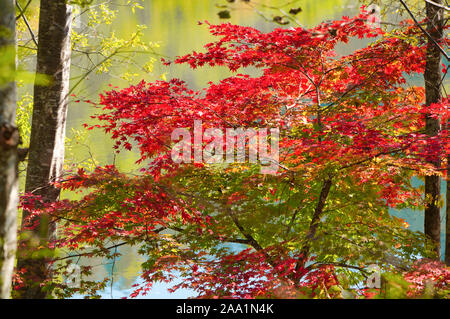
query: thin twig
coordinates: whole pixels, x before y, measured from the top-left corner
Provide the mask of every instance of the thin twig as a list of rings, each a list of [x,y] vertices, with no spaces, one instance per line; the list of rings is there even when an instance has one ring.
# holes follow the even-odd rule
[[[20,14],[16,17],[16,21],[20,19],[24,14],[28,7],[32,1],[33,0],[29,0],[28,2],[23,9],[24,10],[21,10]]]
[[[440,50],[443,55],[447,60],[448,61],[450,60],[449,57],[445,51],[436,41],[418,22],[415,17],[406,4],[403,0],[400,0],[400,1],[415,23],[420,29],[428,38],[431,42],[433,42],[436,47]]]
[[[450,11],[450,7],[445,6],[434,2],[430,0],[424,0],[427,2],[433,5],[448,11]]]
[[[16,0],[16,5],[20,12],[19,17],[22,17],[23,20],[26,25],[29,32],[31,36],[34,43],[36,43],[35,44],[37,48],[38,44],[36,40],[35,36],[32,30],[24,13],[26,11],[24,10],[23,10],[18,2]],[[28,6],[29,2],[27,5]]]

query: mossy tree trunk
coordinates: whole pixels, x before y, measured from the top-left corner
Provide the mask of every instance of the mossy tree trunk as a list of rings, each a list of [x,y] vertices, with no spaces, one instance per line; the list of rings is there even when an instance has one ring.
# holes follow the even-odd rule
[[[72,17],[72,9],[66,0],[41,0],[40,7],[38,46],[36,73],[46,75],[51,84],[43,85],[35,82],[29,155],[26,179],[25,191],[36,195],[40,195],[44,201],[51,202],[57,200],[60,192],[52,183],[61,177],[63,167],[66,121],[68,101],[70,67],[71,57],[71,45],[70,41]],[[18,294],[18,298],[48,298],[47,292],[41,289],[40,284],[51,276],[46,257],[31,258],[31,254],[37,242],[45,248],[55,232],[57,226],[44,216],[32,222],[37,222],[38,227],[30,232],[24,232],[28,249],[19,255],[18,268],[27,270],[24,276],[25,286]],[[24,212],[22,222],[30,215]]]

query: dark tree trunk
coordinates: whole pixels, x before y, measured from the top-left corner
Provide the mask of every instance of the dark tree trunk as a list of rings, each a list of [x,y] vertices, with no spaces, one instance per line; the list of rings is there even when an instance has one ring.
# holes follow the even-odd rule
[[[435,245],[435,251],[440,259],[440,229],[441,225],[439,201],[440,195],[440,178],[437,174],[425,177],[425,195],[426,201],[424,229],[426,235],[429,236]],[[439,48],[429,39],[428,44],[426,60],[426,66],[424,74],[426,101],[426,105],[430,105],[441,101],[441,75],[440,68],[441,54]],[[428,21],[427,26],[427,31],[435,41],[440,42],[443,35],[443,9],[427,2],[426,5],[426,13]],[[426,132],[430,137],[438,134],[440,127],[439,120],[426,116]],[[433,1],[438,4],[442,4],[442,0]],[[440,163],[437,161],[432,163],[439,167]]]
[[[298,271],[302,268],[304,268],[307,260],[309,256],[312,242],[315,238],[320,221],[322,216],[332,183],[332,179],[326,179],[323,184],[319,197],[318,202],[312,217],[308,231],[306,235],[306,241],[302,248],[300,252],[301,257],[297,263],[296,267],[296,271]]]
[[[3,70],[7,70],[5,74],[0,74],[0,298],[5,299],[10,298],[11,286],[15,259],[16,245],[17,221],[18,185],[17,165],[18,161],[17,154],[17,147],[19,140],[18,130],[14,125],[15,120],[16,100],[16,85],[14,81],[15,71],[15,0],[0,0],[0,56],[5,57],[2,67]],[[2,82],[1,76],[7,80]]]
[[[446,198],[446,228],[445,247],[445,262],[449,267],[450,265],[450,155],[448,155],[447,158],[447,167]],[[449,125],[448,123],[447,126]]]
[[[51,184],[61,176],[63,166],[66,119],[67,111],[71,52],[70,41],[72,14],[72,9],[66,0],[40,0],[40,10],[38,47],[36,73],[47,75],[50,79],[51,83],[45,86],[34,84],[34,100],[28,164],[25,191],[42,196],[44,201],[56,201],[59,196],[59,190]],[[18,297],[25,298],[46,298],[46,293],[40,289],[39,284],[50,276],[45,258],[32,259],[27,252],[24,256],[19,256],[18,268],[25,268],[29,274],[25,276],[26,288],[19,292]],[[49,223],[48,218],[42,217],[38,222],[38,226],[29,234],[35,241],[45,245],[54,234],[56,227],[55,223]],[[24,212],[22,221],[30,215]],[[33,241],[29,240],[29,244]]]

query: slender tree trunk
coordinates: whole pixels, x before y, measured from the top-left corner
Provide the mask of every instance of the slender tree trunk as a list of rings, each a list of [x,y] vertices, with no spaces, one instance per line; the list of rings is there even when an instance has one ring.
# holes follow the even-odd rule
[[[72,16],[72,9],[66,0],[40,0],[40,10],[38,47],[36,72],[48,76],[52,82],[45,87],[35,83],[34,90],[34,100],[28,164],[25,191],[42,196],[43,200],[49,202],[57,200],[59,196],[59,190],[51,184],[61,176],[63,166],[66,119],[68,100],[71,47],[70,40]],[[24,257],[19,255],[18,268],[26,268],[25,281],[27,286],[17,295],[21,298],[46,298],[46,293],[40,288],[39,284],[50,276],[45,258],[33,259],[26,252]],[[29,236],[45,246],[54,235],[57,225],[48,222],[48,218],[42,217],[37,221],[38,225]],[[30,215],[24,212],[22,221]]]
[[[14,126],[16,105],[16,85],[13,78],[15,72],[15,0],[0,0],[0,56],[6,58],[2,64],[2,69],[6,70],[6,74],[0,74],[0,298],[5,299],[10,298],[12,278],[15,260],[17,225],[18,185],[17,165],[18,161],[17,152],[17,147],[19,140],[18,129]],[[7,80],[2,82],[2,75]]]
[[[445,262],[449,267],[450,265],[450,155],[448,155],[447,158],[447,177],[446,188],[447,186],[446,193],[446,231],[445,244],[446,242],[445,251]]]
[[[425,177],[425,196],[427,203],[425,209],[425,219],[424,226],[425,234],[429,236],[435,244],[435,250],[440,260],[440,229],[441,225],[439,201],[440,195],[440,178],[437,174]],[[426,105],[430,105],[441,101],[441,91],[440,87],[441,81],[440,63],[441,59],[441,54],[439,48],[429,39],[426,58],[426,65],[424,74],[426,101]],[[426,5],[426,13],[428,21],[427,30],[433,39],[438,42],[442,39],[443,33],[443,9],[427,2]],[[438,119],[434,119],[426,115],[426,132],[429,136],[433,136],[437,135],[440,129],[440,124]],[[433,1],[438,4],[443,4],[442,0]],[[439,167],[440,162],[434,162],[434,164]]]
[[[300,252],[301,256],[296,266],[296,271],[298,271],[302,268],[304,268],[307,260],[309,256],[312,242],[315,238],[320,221],[322,216],[332,183],[331,177],[330,179],[326,179],[323,183],[316,208],[312,217],[308,231],[306,235],[306,241],[302,248]]]

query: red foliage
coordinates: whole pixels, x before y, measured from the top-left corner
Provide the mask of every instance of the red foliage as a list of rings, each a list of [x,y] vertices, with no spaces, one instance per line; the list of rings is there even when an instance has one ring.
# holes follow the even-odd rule
[[[424,71],[425,39],[418,28],[406,25],[400,36],[392,36],[366,25],[366,14],[355,17],[322,24],[310,30],[300,28],[278,29],[265,34],[253,28],[228,24],[208,25],[211,33],[221,39],[205,46],[206,53],[195,52],[178,58],[173,63],[188,64],[193,68],[204,66],[226,66],[233,72],[249,66],[261,69],[261,77],[239,74],[210,85],[202,91],[191,90],[179,79],[150,83],[142,82],[128,88],[106,92],[99,97],[103,113],[93,116],[101,123],[90,127],[103,128],[115,141],[115,150],[137,148],[141,152],[138,162],[145,165],[142,176],[128,177],[110,165],[88,173],[83,170],[59,184],[62,189],[74,191],[88,189],[94,190],[79,201],[62,200],[56,203],[43,203],[27,194],[21,207],[39,214],[44,212],[65,222],[60,239],[53,244],[57,247],[75,249],[88,245],[97,249],[89,255],[108,255],[107,239],[146,244],[161,237],[160,232],[166,228],[179,229],[183,224],[195,236],[209,238],[217,244],[228,241],[214,215],[203,214],[204,201],[195,202],[195,195],[171,187],[172,177],[181,176],[193,165],[174,163],[171,159],[171,132],[178,127],[193,130],[194,118],[202,121],[203,129],[219,127],[277,127],[281,129],[280,149],[282,154],[279,164],[281,169],[275,177],[282,181],[298,176],[304,178],[301,190],[306,194],[313,185],[320,185],[325,176],[333,180],[338,188],[346,177],[359,188],[378,187],[378,205],[395,207],[408,201],[419,201],[419,194],[405,185],[405,168],[421,174],[438,173],[428,162],[448,152],[447,129],[431,138],[423,133],[424,113],[448,120],[448,99],[425,109],[423,88],[405,88],[405,77]],[[331,265],[314,268],[304,266],[311,257],[283,246],[288,240],[274,239],[273,245],[262,248],[249,239],[250,235],[238,227],[252,248],[235,253],[218,249],[212,259],[208,257],[210,247],[201,248],[193,244],[187,251],[182,249],[169,240],[164,241],[145,264],[143,276],[147,284],[137,288],[133,296],[148,291],[154,281],[172,281],[177,271],[182,273],[184,281],[172,289],[193,288],[204,298],[298,297],[302,294],[314,295],[316,290],[330,287],[337,284]],[[334,50],[337,43],[345,43],[354,38],[379,38],[376,42],[347,56],[337,56]],[[225,206],[248,200],[250,194],[235,192],[226,195]],[[265,200],[277,193],[277,189],[268,185]],[[317,201],[319,194],[310,194],[311,203]],[[410,37],[417,39],[416,45],[404,40]],[[412,275],[417,285],[424,278]],[[255,186],[252,175],[246,183]],[[204,164],[195,164],[194,168],[201,169]]]
[[[425,259],[419,259],[415,264],[410,271],[404,274],[404,278],[411,283],[410,290],[408,293],[411,296],[418,296],[422,295],[425,291],[427,284],[431,287],[436,290],[450,290],[450,268],[444,264],[438,261]]]

